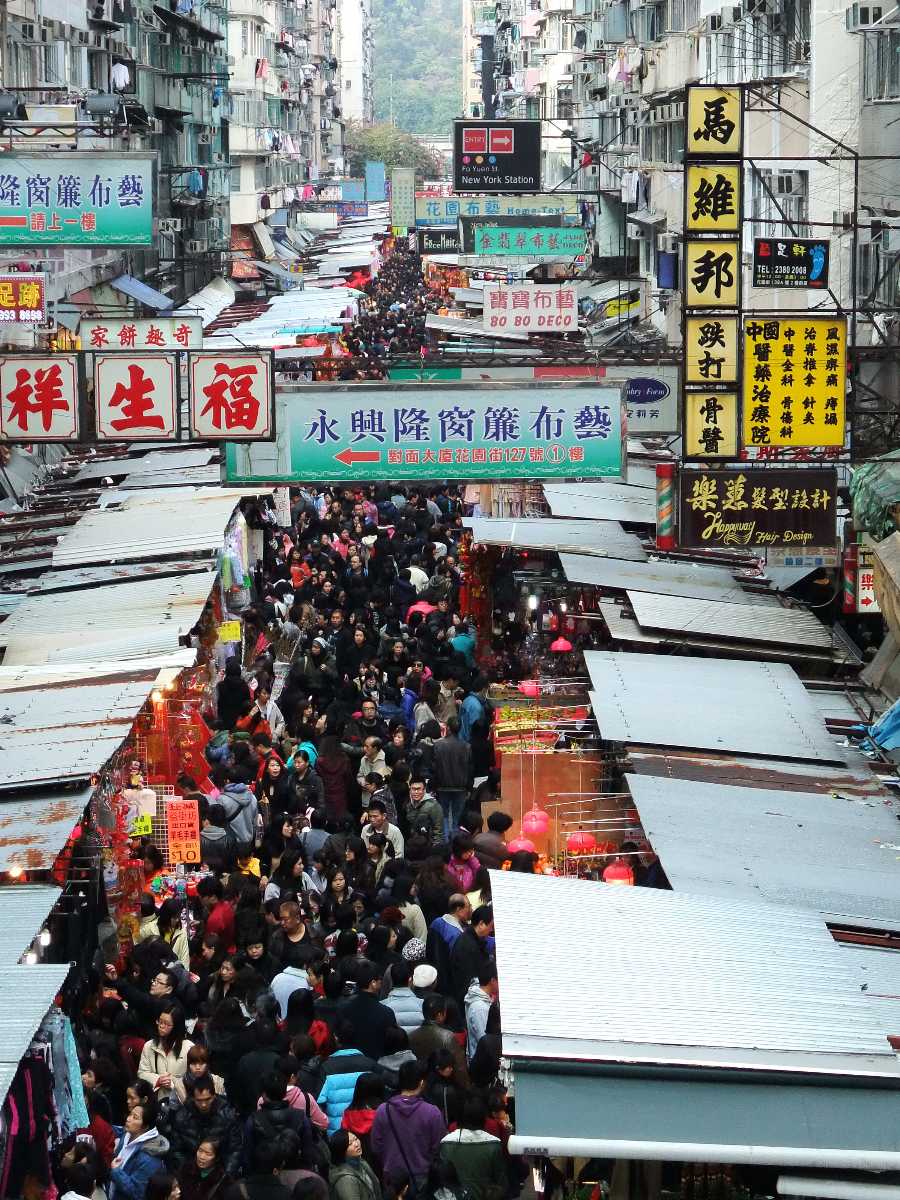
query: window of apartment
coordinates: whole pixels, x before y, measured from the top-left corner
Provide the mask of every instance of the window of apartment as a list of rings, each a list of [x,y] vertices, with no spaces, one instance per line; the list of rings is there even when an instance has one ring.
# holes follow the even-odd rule
[[[256,159],[254,165],[254,187],[258,190],[264,190],[267,186],[267,164],[265,159]]]
[[[753,237],[803,236],[807,233],[806,224],[808,220],[808,172],[797,170],[765,170],[751,172],[751,216],[753,220]]]
[[[883,32],[864,33],[864,60],[863,81],[864,95],[867,102],[900,98],[900,31],[891,29]]]
[[[230,191],[233,193],[239,193],[241,190],[241,169],[240,165],[230,167]]]
[[[250,38],[249,22],[246,20],[241,21],[241,52],[244,57],[249,56]]]

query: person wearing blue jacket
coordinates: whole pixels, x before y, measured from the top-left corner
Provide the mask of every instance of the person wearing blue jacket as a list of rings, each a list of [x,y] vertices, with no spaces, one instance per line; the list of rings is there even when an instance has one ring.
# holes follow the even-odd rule
[[[327,1058],[322,1065],[325,1077],[324,1083],[317,1099],[319,1105],[328,1118],[328,1136],[340,1130],[344,1112],[350,1105],[358,1077],[365,1072],[378,1072],[377,1063],[353,1047],[354,1035],[353,1025],[341,1018],[335,1025],[333,1032],[338,1049]]]
[[[114,1127],[117,1137],[117,1142],[110,1172],[109,1200],[143,1200],[148,1182],[153,1175],[164,1169],[164,1158],[169,1150],[168,1140],[159,1133],[156,1127],[157,1109],[153,1100],[137,1104],[128,1114],[123,1127]]]

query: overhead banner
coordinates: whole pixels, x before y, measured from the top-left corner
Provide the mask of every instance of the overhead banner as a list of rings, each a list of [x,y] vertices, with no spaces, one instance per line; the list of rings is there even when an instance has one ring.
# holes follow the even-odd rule
[[[35,442],[70,441],[77,439],[79,424],[78,354],[56,354],[52,356],[0,356],[0,438],[5,441]]]
[[[481,122],[462,120],[454,122],[453,168],[454,190],[458,193],[539,192],[541,188],[541,120],[489,121]]]
[[[96,354],[94,361],[94,386],[95,430],[99,441],[130,440],[175,440],[178,435],[177,353],[140,355],[116,355]]]
[[[121,350],[134,349],[157,350],[179,350],[203,347],[202,317],[160,317],[151,319],[121,319],[85,318],[80,321],[78,331],[83,350]]]
[[[41,272],[11,272],[0,274],[0,323],[41,324],[47,321],[46,284],[46,275]]]
[[[836,540],[837,473],[834,468],[792,468],[747,467],[739,470],[682,470],[680,478],[680,513],[678,543],[685,548],[790,547],[802,552],[805,548],[835,546]]]
[[[461,249],[461,243],[458,225],[448,229],[436,228],[417,229],[417,244],[419,254],[450,254],[459,253]]]
[[[503,228],[489,225],[475,224],[475,253],[486,256],[504,257],[517,256],[529,257],[537,261],[546,261],[556,259],[573,259],[586,253],[588,233],[582,228],[542,226],[536,228],[516,227]]]
[[[829,241],[821,239],[781,239],[755,238],[754,242],[753,263],[753,286],[783,289],[798,289],[827,290],[829,273]]]
[[[0,246],[150,246],[154,245],[153,217],[153,171],[155,155],[139,153],[49,153],[4,155],[0,164]]]
[[[226,446],[226,479],[234,483],[270,481],[364,481],[394,479],[525,479],[561,477],[620,478],[624,460],[625,421],[622,385],[589,383],[557,386],[460,386],[433,384],[422,388],[385,385],[315,388],[276,395],[278,433],[273,447]]]
[[[525,214],[516,216],[488,218],[461,216],[458,222],[463,253],[470,254],[479,253],[479,231],[488,228],[503,230],[544,230],[550,228],[557,229],[563,226],[567,219],[562,215]],[[527,247],[520,248],[520,253],[527,254]],[[576,232],[584,233],[579,227]]]
[[[812,316],[804,311],[771,319],[747,318],[744,323],[743,423],[745,443],[755,446],[843,446],[845,438],[846,364],[847,319],[835,316]]]
[[[578,329],[578,307],[577,288],[572,284],[520,284],[511,286],[492,283],[484,285],[482,323],[484,330],[512,330],[518,332],[567,332]]]
[[[491,218],[541,214],[566,217],[577,223],[580,213],[578,196],[550,193],[535,195],[458,196],[454,195],[440,196],[417,192],[415,203],[416,226],[438,226],[455,225],[459,217],[474,217]]]

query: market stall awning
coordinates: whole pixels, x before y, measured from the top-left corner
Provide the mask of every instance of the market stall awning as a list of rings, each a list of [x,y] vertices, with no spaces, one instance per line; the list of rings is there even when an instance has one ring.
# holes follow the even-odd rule
[[[266,261],[270,261],[276,257],[276,248],[268,226],[262,221],[258,221],[252,225],[252,233],[261,254]]]
[[[499,978],[503,1007],[503,1056],[511,1061],[516,1081],[516,1131],[510,1143],[511,1153],[653,1160],[894,1169],[900,1166],[900,1064],[888,1040],[880,1006],[868,999],[820,916],[763,905],[639,888],[605,886],[586,880],[491,872]]]
[[[174,300],[132,276],[125,274],[113,280],[110,286],[147,307],[162,311],[173,308]]]
[[[473,539],[477,542],[526,549],[539,549],[558,552],[576,550],[582,553],[636,561],[646,561],[647,555],[636,536],[624,532],[620,524],[612,521],[586,521],[539,518],[511,520],[477,517],[464,518],[464,525],[472,530]]]
[[[666,595],[691,597],[749,605],[756,603],[761,598],[744,591],[731,572],[722,567],[670,561],[627,562],[619,560],[609,560],[580,553],[576,554],[562,553],[560,557],[564,573],[570,583],[623,591],[641,591]]]
[[[656,525],[656,500],[655,491],[640,485],[592,482],[588,483],[543,484],[544,495],[554,517],[589,518],[623,521],[630,523]]]
[[[59,888],[50,886],[17,884],[13,887],[4,887],[2,894],[3,923],[0,927],[0,968],[15,966],[38,934],[62,894]],[[0,870],[9,870],[5,864]]]
[[[66,980],[70,969],[70,963],[59,965],[25,965],[0,968],[0,1106],[4,1102],[22,1059],[25,1055],[35,1034]]]

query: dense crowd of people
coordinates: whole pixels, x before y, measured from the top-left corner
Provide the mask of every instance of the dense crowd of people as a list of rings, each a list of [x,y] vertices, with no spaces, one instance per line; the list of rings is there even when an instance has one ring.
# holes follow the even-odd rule
[[[159,900],[154,885],[163,860],[151,841],[135,842],[147,880],[136,944],[116,965],[108,965],[78,1025],[79,1049],[90,1122],[58,1162],[60,1191],[74,1200],[376,1200],[390,1198],[499,1200],[519,1194],[522,1164],[506,1152],[512,1120],[501,1048],[489,872],[509,859],[506,838],[512,820],[497,807],[487,680],[477,668],[478,633],[460,613],[460,497],[453,487],[403,488],[385,483],[371,488],[294,488],[289,528],[276,527],[273,509],[262,510],[265,549],[243,617],[244,647],[222,664],[202,782],[185,776],[179,783],[199,803],[203,875],[192,894]],[[532,855],[516,854],[511,869],[533,871]]]
[[[341,380],[364,379],[375,380],[384,378],[384,370],[379,361],[391,356],[417,357],[425,344],[425,323],[428,310],[437,304],[423,278],[420,256],[401,241],[396,243],[379,272],[364,285],[358,315],[346,328],[340,339],[341,346],[353,359],[338,375]]]

